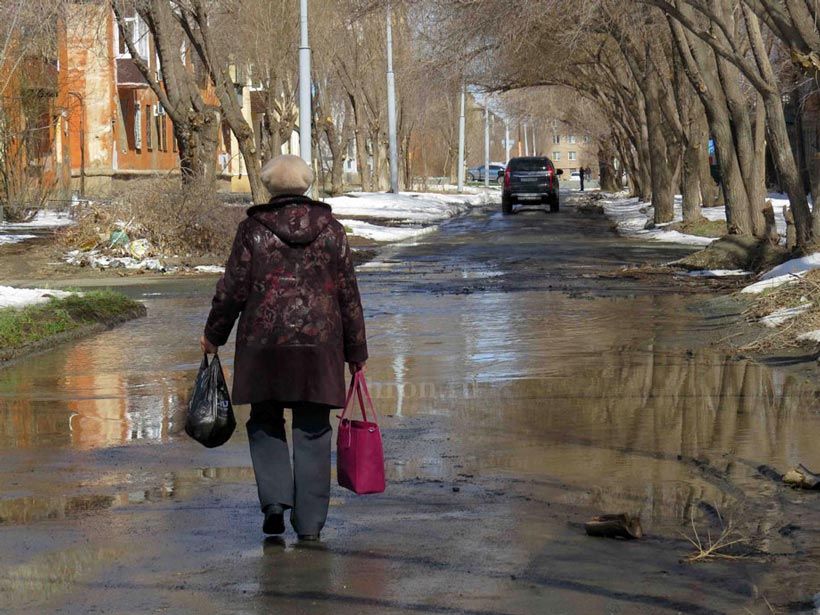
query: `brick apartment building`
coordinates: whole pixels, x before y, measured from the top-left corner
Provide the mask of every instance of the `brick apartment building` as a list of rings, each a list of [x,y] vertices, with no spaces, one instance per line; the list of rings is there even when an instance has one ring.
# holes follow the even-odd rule
[[[20,177],[49,191],[53,198],[68,198],[71,194],[103,195],[116,190],[130,180],[178,173],[179,161],[171,120],[136,66],[120,33],[114,15],[107,4],[75,3],[66,5],[58,29],[56,56],[52,59],[28,58],[0,97],[0,119],[12,127],[11,147],[0,151],[0,160],[8,164],[15,155]],[[216,163],[223,189],[240,192],[250,190],[234,137],[224,123],[220,131]],[[159,60],[146,25],[135,15],[126,17],[128,33],[139,54],[161,81]],[[238,88],[247,122],[256,129],[263,112],[249,83]],[[203,99],[207,104],[219,105],[206,76],[184,47],[180,50],[198,81]],[[0,64],[0,77],[5,69]]]

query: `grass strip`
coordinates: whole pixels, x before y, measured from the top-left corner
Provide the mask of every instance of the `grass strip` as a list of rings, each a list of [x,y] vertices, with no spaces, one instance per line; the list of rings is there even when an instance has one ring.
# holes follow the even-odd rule
[[[28,306],[21,309],[13,308],[0,309],[0,354],[14,354],[17,349],[46,342],[49,338],[84,327],[98,324],[110,327],[122,322],[145,315],[146,309],[142,304],[118,293],[107,291],[92,291],[59,299],[53,298],[47,303]]]

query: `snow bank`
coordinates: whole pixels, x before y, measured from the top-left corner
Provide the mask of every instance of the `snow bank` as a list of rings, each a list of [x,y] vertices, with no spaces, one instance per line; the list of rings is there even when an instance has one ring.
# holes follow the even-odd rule
[[[324,199],[332,208],[335,216],[350,230],[352,235],[383,242],[400,241],[437,230],[435,224],[466,212],[473,206],[489,203],[497,198],[497,191],[476,190],[469,193],[451,194],[404,192],[399,194],[354,192],[338,197]],[[384,226],[373,223],[380,220],[392,222],[394,226]],[[367,218],[368,222],[351,219],[355,218]]]
[[[332,208],[337,217],[353,216],[420,224],[428,224],[441,221],[467,211],[472,204],[480,204],[484,198],[482,194],[459,195],[452,196],[424,193],[402,193],[397,195],[389,193],[350,193],[343,196],[324,199]]]
[[[658,241],[701,246],[707,246],[713,242],[715,238],[710,238],[684,234],[673,230],[667,230],[665,225],[659,225],[653,228],[646,228],[647,224],[654,218],[654,210],[650,203],[641,202],[636,198],[617,198],[600,200],[599,204],[603,207],[605,214],[616,223],[618,232],[625,236]],[[675,222],[682,221],[681,204],[681,197],[675,197]]]
[[[44,303],[48,301],[52,298],[63,298],[72,294],[64,291],[45,289],[22,289],[5,286],[0,286],[0,308],[19,308],[35,304]]]
[[[793,283],[803,276],[810,270],[820,267],[820,253],[815,253],[807,256],[787,261],[767,272],[762,275],[760,281],[744,288],[740,292],[753,294],[758,293],[775,288],[784,284]]]
[[[65,212],[58,212],[46,210],[39,210],[32,219],[27,222],[21,223],[0,223],[0,233],[4,230],[20,230],[40,228],[56,228],[70,225],[74,223],[69,214]]]
[[[761,279],[766,280],[775,278],[791,274],[804,273],[812,269],[820,267],[820,253],[816,253],[803,257],[790,260],[775,267],[760,277]]]
[[[635,198],[613,196],[599,201],[606,215],[616,223],[619,232],[624,235],[653,240],[700,246],[709,246],[716,238],[702,237],[666,230],[669,224],[682,221],[682,196],[678,195],[675,197],[673,222],[648,229],[646,227],[654,218],[654,209],[650,203],[642,202]],[[781,194],[770,194],[767,198],[773,205],[777,230],[784,237],[786,232],[786,224],[782,208],[790,202]],[[701,208],[702,215],[710,221],[726,221],[726,212],[724,207]]]

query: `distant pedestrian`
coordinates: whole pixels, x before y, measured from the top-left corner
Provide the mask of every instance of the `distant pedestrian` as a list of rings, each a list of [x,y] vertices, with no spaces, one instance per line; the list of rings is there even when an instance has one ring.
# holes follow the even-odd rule
[[[268,534],[284,533],[284,511],[291,509],[290,522],[301,540],[318,540],[328,513],[330,487],[331,409],[345,405],[344,363],[348,363],[351,373],[364,369],[368,357],[363,313],[350,250],[344,228],[334,217],[329,206],[303,195],[313,182],[313,172],[300,157],[286,155],[273,158],[262,169],[261,180],[272,196],[267,204],[253,206],[239,225],[224,275],[218,283],[200,345],[205,353],[215,353],[226,341],[238,317],[232,398],[235,404],[252,404],[247,428],[251,455],[264,522],[263,531]],[[286,407],[293,410],[293,470],[287,443],[283,413]]]
[[[584,191],[585,172],[584,167],[580,167],[579,174],[580,187],[580,191]]]
[[[590,167],[588,166],[587,166],[584,172],[586,176],[586,180],[589,181],[592,179],[592,172]]]

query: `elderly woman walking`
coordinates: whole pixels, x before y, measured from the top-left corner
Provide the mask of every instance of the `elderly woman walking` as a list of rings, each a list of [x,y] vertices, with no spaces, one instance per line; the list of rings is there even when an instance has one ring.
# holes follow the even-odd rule
[[[290,522],[301,540],[318,540],[327,516],[330,487],[330,410],[344,406],[345,392],[344,363],[354,372],[363,369],[368,356],[362,307],[347,238],[342,225],[334,218],[328,205],[303,196],[313,181],[313,172],[300,157],[285,155],[272,158],[262,169],[261,180],[273,197],[267,204],[251,207],[238,228],[225,272],[218,283],[201,342],[204,352],[213,353],[226,342],[238,317],[232,396],[235,404],[252,404],[247,427],[251,456],[264,518],[263,531],[268,534],[284,533],[284,511],[292,509]],[[283,409],[292,408],[293,468],[288,448]]]

